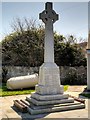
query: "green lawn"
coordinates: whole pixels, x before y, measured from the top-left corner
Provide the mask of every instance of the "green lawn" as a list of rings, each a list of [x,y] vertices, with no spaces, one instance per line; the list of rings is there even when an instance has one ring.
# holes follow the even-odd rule
[[[1,97],[6,96],[19,95],[30,94],[30,93],[35,91],[35,88],[31,88],[19,90],[8,90],[6,86],[6,84],[2,84],[2,87],[0,87],[0,96],[3,96]],[[68,85],[65,85],[64,87],[64,91],[66,91],[68,89]]]
[[[27,94],[31,94],[30,93],[35,91],[35,88],[31,88],[19,90],[8,90],[5,84],[2,84],[2,87],[0,87],[0,96],[3,96],[1,97],[6,96],[19,95]]]
[[[66,91],[68,89],[68,85],[64,85],[64,91]]]

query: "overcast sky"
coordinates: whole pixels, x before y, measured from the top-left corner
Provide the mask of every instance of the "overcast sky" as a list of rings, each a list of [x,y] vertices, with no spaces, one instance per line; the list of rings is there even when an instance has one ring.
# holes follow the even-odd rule
[[[72,34],[79,38],[79,37],[86,38],[87,38],[88,34],[88,2],[54,2],[53,4],[53,8],[59,16],[59,20],[54,24],[54,30],[55,30],[59,33],[65,35]],[[11,25],[14,19],[17,17],[21,18],[26,17],[32,19],[32,18],[37,20],[37,23],[39,23],[42,21],[40,20],[39,19],[39,13],[41,13],[45,8],[45,2],[3,2],[2,5],[2,35],[8,34],[12,32]]]

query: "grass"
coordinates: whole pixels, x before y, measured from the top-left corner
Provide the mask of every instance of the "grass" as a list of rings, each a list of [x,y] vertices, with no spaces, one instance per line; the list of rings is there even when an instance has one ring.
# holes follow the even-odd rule
[[[64,85],[64,91],[67,91],[68,87],[68,85]]]
[[[6,84],[2,84],[2,87],[0,87],[0,96],[5,97],[3,96],[8,96],[19,95],[30,94],[30,93],[35,91],[35,88],[30,88],[19,90],[8,90],[6,86]]]
[[[30,93],[35,91],[35,88],[30,88],[19,90],[8,90],[6,86],[6,84],[2,84],[2,87],[0,87],[0,96],[5,97],[3,96],[8,96],[19,95],[30,94]],[[64,91],[66,91],[68,89],[68,85],[65,85],[64,87]]]

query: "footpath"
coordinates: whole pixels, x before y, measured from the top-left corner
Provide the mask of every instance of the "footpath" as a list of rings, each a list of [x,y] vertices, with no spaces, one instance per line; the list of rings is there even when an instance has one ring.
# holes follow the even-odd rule
[[[90,104],[90,99],[88,99],[85,97],[82,98],[85,99],[85,107],[86,105],[85,109],[72,110],[68,111],[59,112],[44,114],[35,115],[31,115],[28,113],[23,113],[18,110],[14,107],[13,106],[13,100],[17,99],[18,100],[27,98],[25,97],[29,95],[16,95],[16,96],[0,97],[0,118],[1,116],[0,120],[48,120],[48,119],[45,118],[49,118],[49,120],[51,119],[53,118],[53,120],[57,120],[57,118],[63,120],[72,120],[72,118],[75,118],[81,120],[86,120],[90,119],[90,108],[89,104],[90,106],[89,102]],[[85,90],[83,89],[87,87],[85,86],[69,86],[68,90],[64,93],[66,93],[73,96],[78,97],[80,93],[81,93]],[[82,97],[81,95],[80,97]]]

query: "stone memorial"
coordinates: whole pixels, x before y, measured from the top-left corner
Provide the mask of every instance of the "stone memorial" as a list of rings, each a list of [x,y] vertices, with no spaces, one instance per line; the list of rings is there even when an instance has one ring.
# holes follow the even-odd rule
[[[53,25],[58,19],[58,13],[57,15],[53,9],[52,11],[52,3],[46,3],[46,10],[41,13],[40,13],[39,17],[45,24],[45,41],[44,62],[42,66],[40,67],[39,76],[39,82],[37,86],[36,87],[36,92],[40,94],[58,94],[63,93],[63,87],[60,83],[59,67],[54,63],[54,45],[53,30]]]
[[[45,5],[45,9],[41,14],[40,12],[39,17],[45,24],[45,32],[44,51],[44,62],[41,66],[39,72],[39,80],[38,85],[35,86],[35,88],[36,92],[31,94],[31,97],[26,97],[26,100],[31,103],[30,104],[31,107],[28,107],[28,111],[32,114],[36,114],[43,113],[59,111],[73,109],[79,108],[83,108],[86,106],[83,104],[78,104],[74,103],[74,99],[73,98],[69,98],[69,95],[67,94],[63,94],[64,92],[63,86],[61,85],[60,80],[59,68],[54,62],[54,45],[53,28],[53,24],[59,19],[58,15],[53,9],[52,3],[51,2],[47,2]],[[68,104],[66,105],[66,102]],[[60,104],[64,104],[64,105],[62,105]]]
[[[27,111],[31,114],[38,114],[52,112],[58,112],[66,110],[70,110],[82,108],[85,108],[85,104],[81,102],[83,101],[81,100],[75,98],[75,99],[69,95],[68,94],[64,94],[64,89],[62,85],[61,84],[60,80],[59,67],[55,64],[54,59],[54,44],[53,29],[53,25],[59,18],[58,14],[53,10],[53,7],[51,2],[47,2],[45,5],[45,9],[41,14],[40,12],[39,17],[45,24],[45,33],[44,50],[44,62],[41,66],[39,70],[39,78],[38,83],[35,87],[35,93],[31,93],[31,95],[26,97],[26,99],[23,103],[25,103],[27,106]],[[18,106],[19,102],[15,101],[15,105]],[[27,103],[28,101],[29,105]],[[75,101],[76,100],[78,101]],[[26,101],[26,104],[25,102]]]

